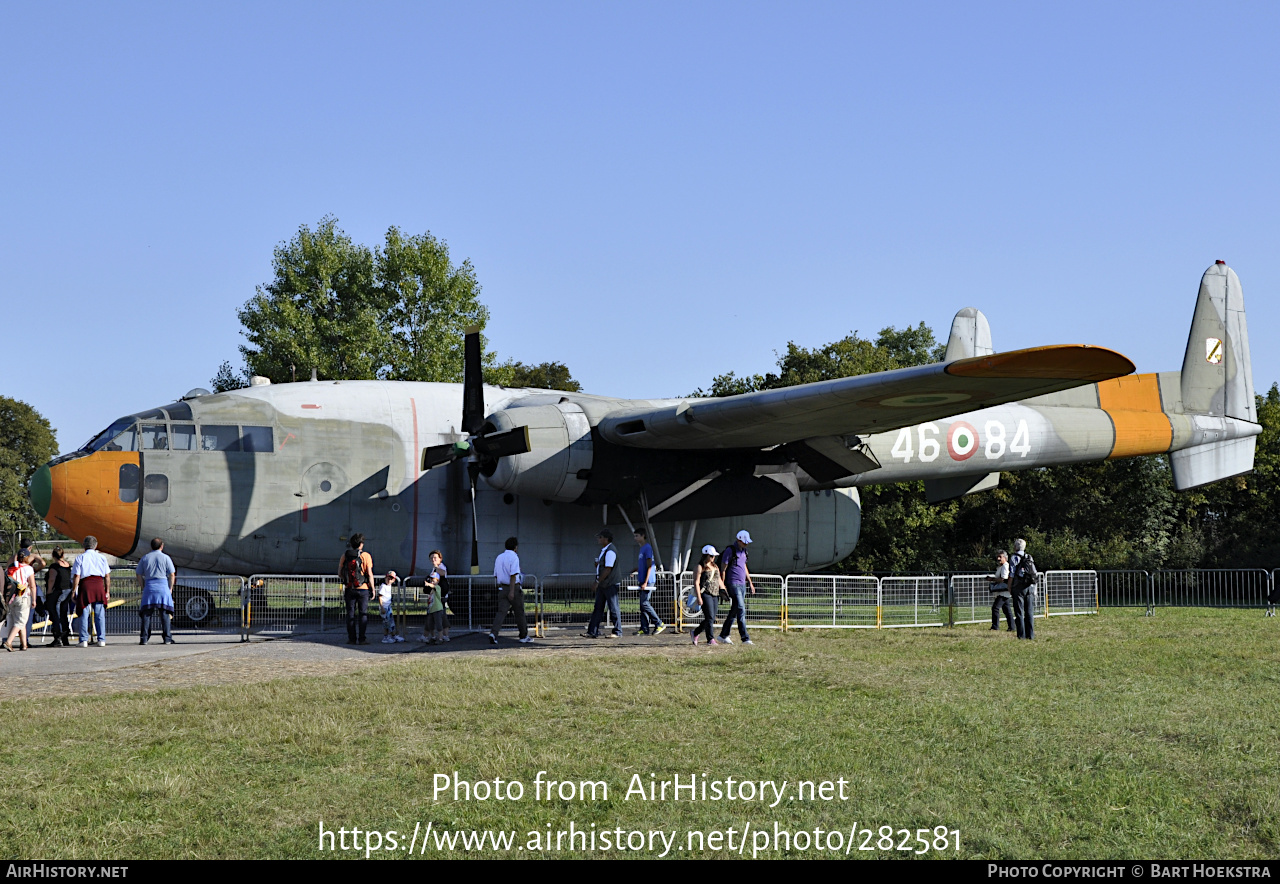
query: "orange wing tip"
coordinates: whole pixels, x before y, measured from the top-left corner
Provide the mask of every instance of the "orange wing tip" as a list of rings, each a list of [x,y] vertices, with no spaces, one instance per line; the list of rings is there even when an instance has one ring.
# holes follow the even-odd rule
[[[949,375],[972,378],[1045,379],[1077,380],[1097,382],[1130,374],[1135,371],[1135,365],[1125,356],[1109,349],[1084,345],[1056,345],[1019,350],[960,360],[949,364],[945,370]]]

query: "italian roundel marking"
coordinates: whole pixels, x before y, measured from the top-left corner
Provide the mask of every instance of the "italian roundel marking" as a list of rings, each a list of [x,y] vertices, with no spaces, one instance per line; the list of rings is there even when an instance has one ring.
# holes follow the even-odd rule
[[[948,453],[954,461],[964,461],[971,457],[976,451],[978,447],[978,435],[976,429],[969,423],[962,421],[958,421],[951,424],[947,437]]]

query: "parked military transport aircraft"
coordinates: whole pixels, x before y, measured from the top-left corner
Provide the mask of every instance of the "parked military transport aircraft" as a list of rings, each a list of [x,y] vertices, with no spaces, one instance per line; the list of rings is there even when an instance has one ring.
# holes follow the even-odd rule
[[[994,354],[987,319],[972,307],[956,314],[943,363],[715,399],[626,400],[576,393],[483,385],[478,334],[469,335],[464,384],[356,381],[273,384],[257,378],[249,388],[216,395],[198,389],[172,404],[119,418],[76,452],[54,459],[33,476],[30,498],[51,526],[74,539],[94,533],[105,552],[138,557],[158,535],[183,572],[332,574],[348,535],[362,530],[379,568],[420,573],[432,548],[441,548],[456,572],[465,560],[490,562],[508,535],[519,535],[524,568],[535,574],[590,571],[599,526],[644,523],[678,569],[702,543],[724,544],[743,526],[753,533],[752,570],[785,573],[816,570],[850,554],[861,529],[857,486],[923,478],[931,502],[995,487],[1000,471],[1168,452],[1177,489],[1189,488],[1252,470],[1257,424],[1242,292],[1237,275],[1219,261],[1202,278],[1181,372],[1133,375],[1133,363],[1112,350],[1071,344]],[[197,621],[209,601],[187,593],[186,613]]]

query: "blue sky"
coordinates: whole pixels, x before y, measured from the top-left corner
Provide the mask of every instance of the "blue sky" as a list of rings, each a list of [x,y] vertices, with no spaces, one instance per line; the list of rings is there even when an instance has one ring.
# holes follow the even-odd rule
[[[330,213],[355,240],[376,245],[389,225],[446,239],[456,260],[472,259],[492,315],[488,337],[501,358],[564,361],[589,392],[635,397],[683,395],[724,371],[767,371],[790,339],[806,347],[924,320],[944,338],[955,310],[976,305],[990,316],[997,349],[1079,341],[1116,348],[1147,372],[1180,367],[1200,273],[1220,257],[1243,279],[1258,388],[1280,379],[1280,359],[1268,345],[1276,325],[1280,55],[1274,51],[1280,8],[1272,4],[586,3],[324,3],[42,4],[0,4],[0,161],[0,296],[9,346],[0,393],[28,401],[52,421],[65,452],[122,414],[170,401],[208,380],[242,340],[235,312],[270,275],[272,248]]]

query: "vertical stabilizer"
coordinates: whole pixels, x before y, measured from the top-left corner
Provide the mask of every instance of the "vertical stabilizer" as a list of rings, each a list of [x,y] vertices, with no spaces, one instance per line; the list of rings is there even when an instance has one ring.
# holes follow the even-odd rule
[[[1183,490],[1252,471],[1258,432],[1259,434],[1242,289],[1236,273],[1219,260],[1203,274],[1180,378],[1181,412],[1174,421],[1175,445],[1169,456],[1176,490]]]
[[[992,337],[988,321],[984,314],[976,308],[968,307],[959,311],[954,318],[944,358],[947,362],[960,359],[993,354]]]
[[[1185,413],[1224,416],[1255,423],[1257,419],[1242,290],[1238,276],[1220,260],[1205,272],[1202,279],[1181,374],[1182,407]]]

